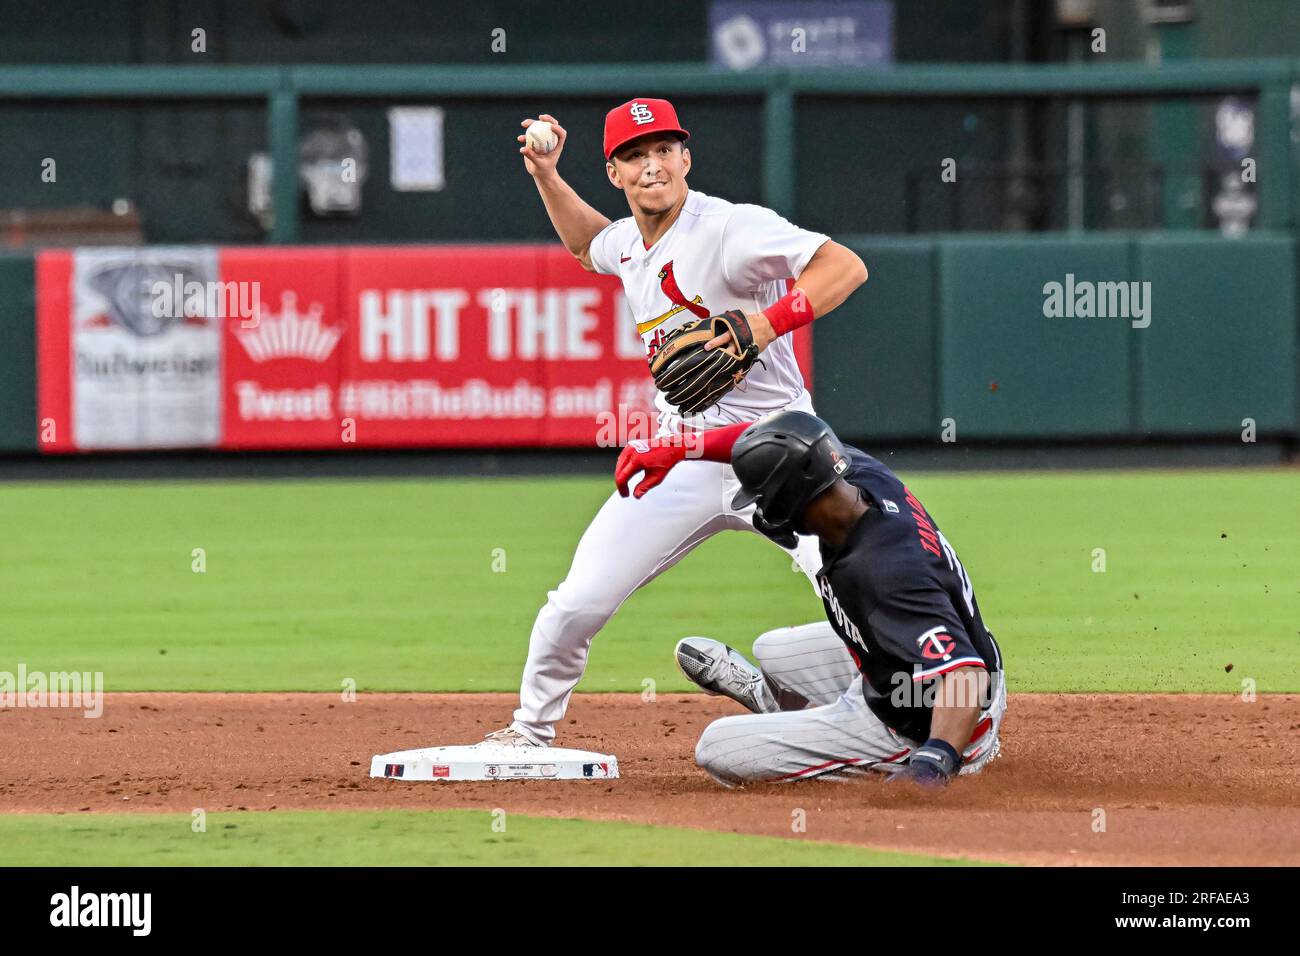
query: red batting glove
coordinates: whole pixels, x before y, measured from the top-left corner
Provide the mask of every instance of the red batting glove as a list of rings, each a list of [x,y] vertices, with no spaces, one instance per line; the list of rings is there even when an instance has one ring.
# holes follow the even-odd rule
[[[638,439],[630,441],[622,450],[616,466],[615,481],[620,496],[627,497],[629,493],[629,481],[638,473],[644,471],[645,475],[632,493],[634,499],[640,499],[650,490],[662,482],[672,468],[687,457],[685,443],[679,435],[666,438],[657,438],[649,441]]]

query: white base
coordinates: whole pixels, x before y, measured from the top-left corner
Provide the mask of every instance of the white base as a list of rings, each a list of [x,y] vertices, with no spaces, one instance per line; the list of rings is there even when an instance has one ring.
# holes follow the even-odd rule
[[[515,779],[577,780],[618,778],[619,774],[616,757],[594,752],[552,747],[516,747],[484,743],[475,745],[434,747],[376,755],[372,759],[370,777],[423,781],[473,781]]]

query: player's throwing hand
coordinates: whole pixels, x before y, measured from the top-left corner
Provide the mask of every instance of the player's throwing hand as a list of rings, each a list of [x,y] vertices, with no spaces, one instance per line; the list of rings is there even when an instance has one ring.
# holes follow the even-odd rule
[[[535,177],[544,177],[555,173],[558,160],[568,134],[552,115],[543,113],[537,119],[527,118],[521,120],[520,126],[526,129],[535,122],[540,121],[549,124],[556,138],[556,144],[546,153],[539,152],[528,143],[526,135],[521,133],[516,139],[521,145],[519,151],[524,158],[525,166],[528,173]]]

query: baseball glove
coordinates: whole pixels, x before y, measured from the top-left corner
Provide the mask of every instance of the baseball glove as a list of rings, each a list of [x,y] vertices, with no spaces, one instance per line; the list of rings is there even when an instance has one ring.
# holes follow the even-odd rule
[[[657,387],[682,416],[694,415],[715,404],[742,381],[760,354],[750,326],[743,311],[732,310],[723,314],[691,321],[672,331],[649,361],[650,370]],[[731,332],[732,342],[727,346],[705,351],[705,343],[727,331]]]

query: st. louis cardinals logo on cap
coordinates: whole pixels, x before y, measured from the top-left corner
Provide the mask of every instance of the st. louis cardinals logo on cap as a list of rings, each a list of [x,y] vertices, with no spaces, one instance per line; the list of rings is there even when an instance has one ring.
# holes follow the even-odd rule
[[[950,660],[956,641],[948,632],[947,626],[940,626],[928,630],[917,638],[917,643],[923,657],[928,660],[945,661]]]
[[[689,132],[681,127],[675,110],[668,100],[647,97],[638,97],[621,104],[606,114],[603,145],[605,158],[609,160],[614,152],[630,141],[653,132],[671,133],[684,141],[689,138]]]

